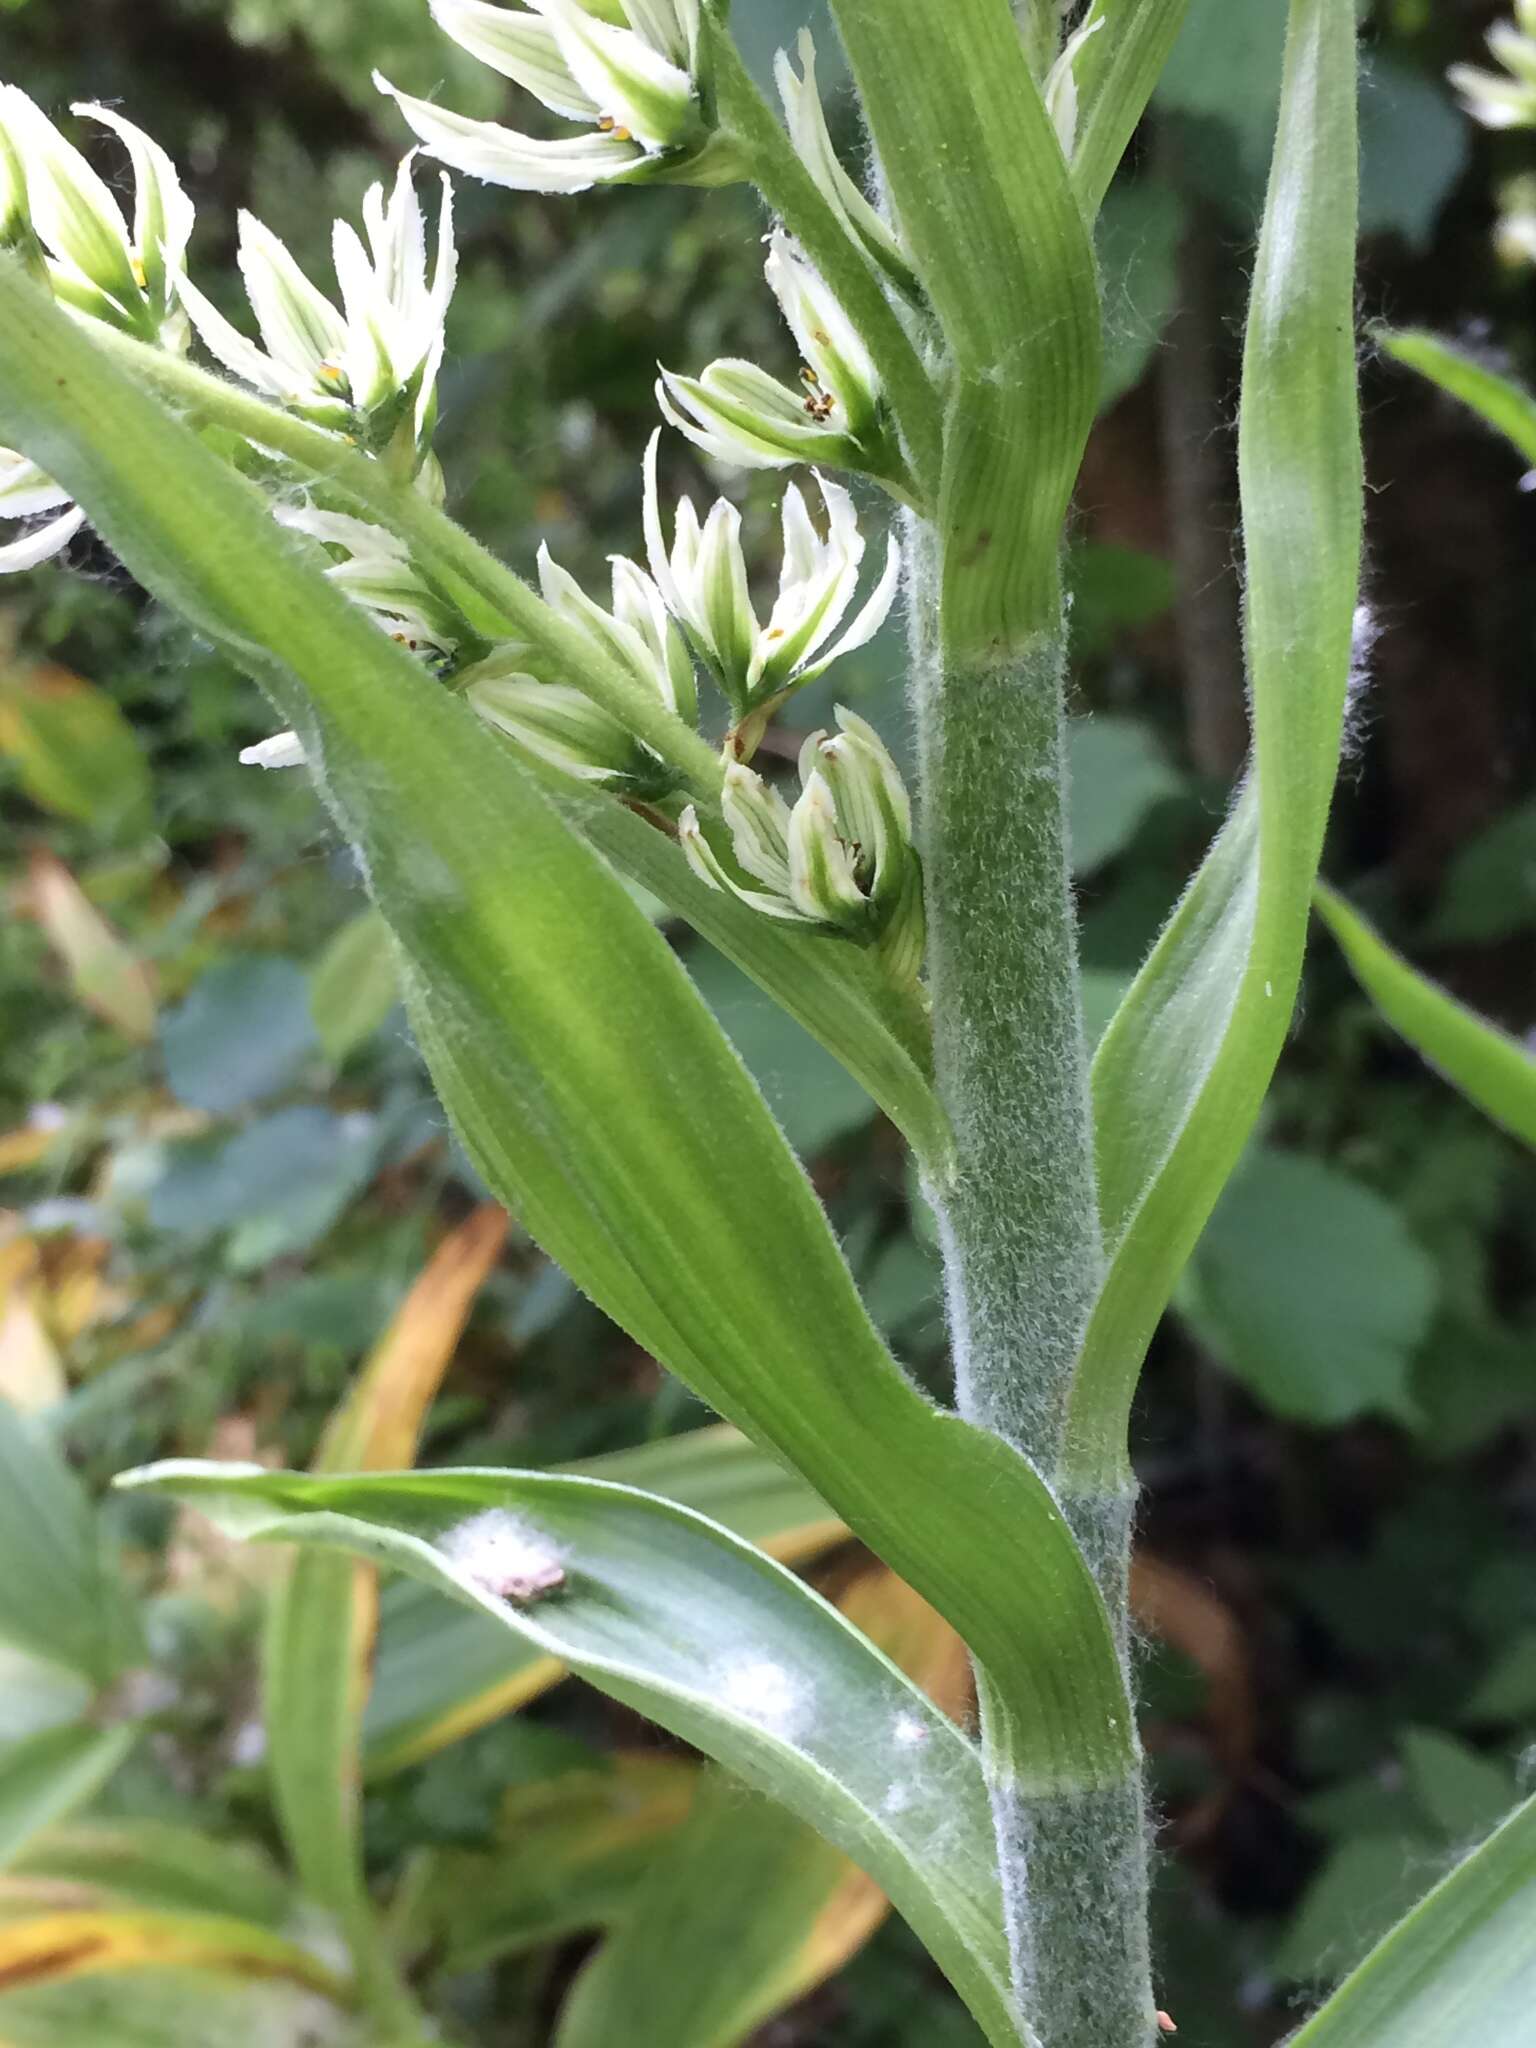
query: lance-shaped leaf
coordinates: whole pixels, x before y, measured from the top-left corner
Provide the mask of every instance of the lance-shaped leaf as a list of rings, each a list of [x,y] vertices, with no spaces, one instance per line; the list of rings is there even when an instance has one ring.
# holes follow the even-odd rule
[[[1536,1148],[1536,1058],[1528,1047],[1472,1011],[1414,968],[1333,890],[1319,885],[1314,905],[1337,941],[1360,984],[1382,1017],[1437,1071],[1481,1111],[1528,1144]]]
[[[1095,217],[1183,26],[1190,0],[1097,0],[1087,19],[1103,24],[1085,41],[1075,67],[1078,113],[1075,146],[1071,154],[1072,181],[1088,219]]]
[[[1374,337],[1388,354],[1437,384],[1442,390],[1477,413],[1486,423],[1508,440],[1527,461],[1536,465],[1536,396],[1469,354],[1424,331],[1377,329]]]
[[[366,1776],[380,1779],[425,1757],[537,1697],[566,1674],[559,1662],[480,1612],[449,1601],[418,1581],[396,1580],[384,1589],[374,1680],[364,1722]],[[718,1425],[573,1464],[570,1472],[632,1485],[692,1508],[787,1564],[803,1563],[847,1537],[845,1527],[803,1481],[728,1426]]]
[[[669,2048],[733,2048],[775,2013],[805,1995],[843,1966],[885,1919],[889,1903],[869,1877],[794,1815],[765,1801],[744,1799],[740,1788],[721,1773],[708,1773],[686,1824],[661,1848],[644,1889],[637,1893],[617,1930],[584,1968],[562,2013],[557,2048],[600,2048],[622,2037],[669,2043]],[[963,1647],[939,1616],[891,1574],[878,1568],[860,1575],[839,1600],[840,1609],[950,1713],[960,1714],[970,1707],[969,1673]]]
[[[322,1553],[297,1555],[275,1594],[261,1660],[271,1784],[281,1829],[307,1894],[336,1914],[347,1935],[371,2001],[382,2016],[409,2010],[385,1949],[364,1874],[361,1835],[361,1725],[370,1684],[378,1605],[377,1574],[369,1564]],[[475,1301],[505,1242],[506,1216],[497,1206],[478,1209],[443,1242],[406,1297],[325,1433],[314,1465],[319,1472],[377,1469],[411,1463],[419,1431]]]
[[[1071,1394],[1066,1459],[1072,1488],[1120,1490],[1127,1484],[1127,1419],[1135,1382],[1156,1321],[1251,1130],[1286,1036],[1298,987],[1311,898],[1338,761],[1358,584],[1362,486],[1353,336],[1356,146],[1354,19],[1336,0],[1293,0],[1278,137],[1253,289],[1244,368],[1240,453],[1247,574],[1247,649],[1254,729],[1254,759],[1241,799],[1102,1041],[1094,1066],[1099,1188],[1110,1269],[1089,1325]]]
[[[1290,2038],[1289,2048],[1447,2048],[1450,2043],[1477,2043],[1479,2048],[1526,2048],[1536,2007],[1536,1800],[1526,1802],[1383,1939],[1301,2031]]]
[[[0,1865],[12,1863],[36,1836],[90,1801],[119,1767],[138,1738],[139,1730],[128,1723],[102,1729],[83,1722],[41,1731],[0,1748]]]
[[[502,1472],[429,1472],[382,1478],[329,1479],[178,1462],[147,1468],[127,1482],[168,1492],[203,1509],[235,1535],[340,1546],[412,1574],[500,1620],[621,1702],[644,1712],[782,1803],[846,1851],[876,1878],[940,1963],[993,2042],[1017,2044],[987,1797],[977,1750],[902,1673],[826,1602],[778,1564],[699,1516],[650,1496],[588,1479]]]
[[[193,1969],[240,1978],[274,1977],[318,1993],[340,2005],[351,2003],[346,1985],[313,1952],[263,1926],[214,1914],[75,1910],[13,1920],[0,1927],[0,1990],[12,1992],[96,1973]],[[4,2025],[4,2004],[0,2002],[0,2026]]]
[[[906,1378],[875,1331],[804,1173],[668,945],[506,752],[487,747],[479,721],[355,611],[273,523],[264,500],[128,379],[9,262],[0,263],[0,432],[69,486],[140,581],[237,654],[297,732],[321,789],[358,851],[373,895],[397,939],[409,1009],[441,1095],[484,1179],[597,1303],[715,1407],[795,1465],[841,1517],[960,1631],[1008,1703],[999,1776],[1073,1790],[1123,1782],[1136,1750],[1120,1663],[1098,1589],[1044,1481],[1010,1445],[934,1408]]]

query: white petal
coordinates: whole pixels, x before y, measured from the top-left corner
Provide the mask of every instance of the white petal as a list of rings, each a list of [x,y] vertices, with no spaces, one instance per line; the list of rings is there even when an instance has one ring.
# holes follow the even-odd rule
[[[917,294],[917,281],[897,236],[843,167],[834,150],[816,81],[814,40],[809,29],[801,29],[797,46],[803,75],[796,76],[788,51],[780,50],[775,61],[775,76],[793,146],[826,199],[839,214],[852,235],[906,293]]]
[[[286,246],[255,216],[243,210],[239,216],[238,262],[267,351],[291,379],[295,391],[307,390],[311,385],[328,388],[321,366],[330,365],[339,372],[347,341],[347,328],[337,311],[304,274]]]
[[[485,182],[508,188],[553,193],[575,193],[624,174],[644,159],[645,151],[636,143],[597,133],[565,141],[539,141],[493,123],[471,120],[399,91],[376,73],[377,88],[394,98],[409,125],[428,150],[441,161]]]
[[[80,507],[72,507],[61,516],[0,547],[0,574],[20,573],[38,566],[60,552],[85,522],[85,513]]]
[[[71,504],[70,494],[27,458],[16,451],[0,448],[0,516],[18,518],[56,509]]]
[[[535,16],[478,0],[430,0],[431,14],[445,32],[472,55],[532,93],[547,109],[575,120],[595,121],[604,110],[578,82],[563,54],[551,25]]]
[[[175,165],[165,150],[146,133],[109,108],[93,104],[76,104],[71,111],[113,130],[129,150],[135,177],[134,248],[148,287],[165,298],[165,271],[179,269],[194,227],[195,211],[181,184]]]
[[[285,768],[305,765],[306,757],[303,747],[296,733],[287,731],[275,735],[259,743],[241,750],[238,759],[241,764],[270,769]]]
[[[178,299],[189,317],[191,325],[208,350],[227,370],[267,395],[278,398],[289,395],[290,381],[264,352],[234,328],[185,273],[177,273],[173,280]]]
[[[576,0],[531,0],[531,4],[549,21],[568,66],[585,92],[651,150],[660,150],[681,143],[698,126],[691,77],[635,33],[595,18]]]
[[[39,237],[57,255],[66,259],[80,274],[126,309],[142,307],[142,293],[133,272],[127,226],[109,189],[77,149],[70,145],[30,98],[15,86],[0,87],[0,115],[12,133],[26,172],[31,215]]]
[[[806,683],[823,674],[838,660],[869,643],[883,626],[893,606],[900,582],[901,566],[900,548],[892,535],[888,540],[886,564],[879,583],[843,636],[810,667],[802,671],[798,680]]]

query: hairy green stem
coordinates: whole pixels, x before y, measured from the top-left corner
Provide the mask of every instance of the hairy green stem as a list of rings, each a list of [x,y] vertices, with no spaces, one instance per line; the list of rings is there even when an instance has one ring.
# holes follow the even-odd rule
[[[222,427],[290,461],[354,508],[405,541],[426,573],[437,577],[474,627],[493,638],[523,640],[565,671],[570,681],[608,709],[675,768],[695,797],[717,800],[723,775],[720,759],[707,742],[549,608],[517,575],[415,489],[393,479],[384,467],[334,435],[172,355],[94,323],[91,338],[126,369],[202,427]]]

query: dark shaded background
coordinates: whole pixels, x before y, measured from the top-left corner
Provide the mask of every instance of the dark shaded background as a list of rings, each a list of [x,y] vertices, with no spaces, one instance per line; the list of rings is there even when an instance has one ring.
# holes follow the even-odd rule
[[[1536,1717],[1536,1168],[1376,1026],[1321,933],[1268,1117],[1157,1343],[1140,1408],[1146,1716],[1161,1824],[1162,1996],[1191,2044],[1264,2044],[1514,1798]],[[0,1391],[50,1410],[91,1478],[168,1451],[307,1458],[327,1409],[434,1240],[475,1198],[390,999],[329,951],[362,907],[348,865],[301,780],[238,769],[236,750],[270,728],[257,696],[84,542],[73,567],[0,586],[0,739],[9,919],[0,951],[0,1287]],[[1091,1007],[1104,1015],[1213,831],[1243,751],[1232,437],[1242,305],[1273,110],[1278,0],[1194,0],[1191,27],[1107,216],[1102,248],[1115,343],[1074,534],[1077,838]],[[1536,1020],[1535,501],[1507,448],[1366,344],[1362,363],[1369,473],[1369,655],[1326,870],[1429,972],[1519,1033]],[[578,574],[638,542],[637,472],[657,359],[689,370],[722,351],[788,367],[745,194],[660,192],[546,200],[460,185],[464,259],[438,440],[456,513],[524,570],[541,535]],[[252,205],[324,282],[329,221],[395,162],[403,137],[369,70],[485,114],[504,105],[499,84],[435,34],[416,0],[0,0],[0,70],[55,112],[72,97],[116,102],[172,149],[198,202],[197,275],[235,315],[234,209]],[[1458,112],[1442,78],[1498,12],[1475,0],[1381,0],[1369,13],[1362,318],[1433,326],[1529,379],[1536,371],[1536,272],[1499,262],[1492,231],[1504,181],[1536,166],[1536,135],[1487,137]],[[515,1237],[432,1419],[431,1461],[523,1463],[574,1457],[696,1425],[699,1410]],[[695,950],[688,957],[808,1160],[892,1342],[936,1388],[945,1375],[932,1248],[891,1131],[833,1066],[730,971]],[[110,1504],[156,1617],[174,1734],[106,1795],[117,1811],[251,1819],[227,1741],[249,1698],[250,1610],[209,1570],[165,1569],[157,1521]],[[637,1731],[569,1688],[384,1787],[369,1814],[381,1879],[422,1844],[489,1842],[500,1783],[539,1775],[541,1730],[606,1744]],[[764,2033],[774,2044],[928,2044],[974,2038],[909,1936],[889,1925],[843,1977]],[[74,990],[32,894],[39,853],[63,860],[153,977],[157,1021],[141,1044]],[[538,2044],[577,1950],[514,1961],[452,1994],[467,2039]],[[838,681],[895,739],[905,731],[894,635]],[[812,11],[797,0],[737,0],[743,37],[759,62]],[[757,478],[743,492],[766,561],[777,484]]]

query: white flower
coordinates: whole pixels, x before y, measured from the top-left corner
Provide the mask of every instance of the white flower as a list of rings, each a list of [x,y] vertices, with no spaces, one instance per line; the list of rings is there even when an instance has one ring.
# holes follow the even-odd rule
[[[487,182],[516,189],[568,194],[607,182],[634,182],[658,177],[710,184],[736,175],[729,150],[712,135],[701,112],[697,86],[700,30],[700,0],[619,0],[626,25],[599,18],[582,0],[529,0],[529,9],[486,4],[486,0],[430,0],[435,21],[462,47],[533,94],[547,110],[590,127],[584,136],[557,140],[535,138],[490,122],[470,120],[400,91],[376,73],[375,84],[395,100],[418,139],[439,160]]]
[[[435,388],[456,272],[451,187],[443,175],[435,260],[429,280],[424,219],[412,182],[414,151],[402,161],[387,202],[381,184],[371,187],[362,205],[367,244],[346,221],[333,224],[333,259],[343,307],[340,311],[305,276],[285,245],[249,212],[239,215],[239,263],[263,347],[251,343],[183,276],[177,286],[193,325],[210,352],[233,374],[319,423],[348,429],[377,451],[404,426],[417,452],[425,452],[435,418]]]
[[[783,498],[783,557],[778,594],[766,625],[760,623],[749,593],[739,511],[726,500],[718,501],[702,525],[689,497],[679,503],[670,549],[663,530],[657,471],[658,432],[649,443],[645,465],[645,534],[651,573],[669,611],[684,627],[701,659],[711,668],[739,721],[753,718],[760,734],[762,717],[789,692],[819,677],[843,656],[866,644],[884,623],[894,601],[899,575],[899,553],[894,537],[888,541],[885,568],[877,586],[851,623],[839,634],[857,588],[865,547],[849,492],[827,479],[817,479],[826,509],[827,533],[818,535],[800,490],[790,485]],[[749,729],[737,743],[749,755],[756,738]]]
[[[611,556],[612,606],[608,611],[584,592],[572,576],[552,560],[546,545],[539,548],[538,564],[542,596],[558,615],[579,629],[690,726],[697,723],[698,707],[691,657],[655,581],[625,556]]]
[[[840,163],[834,149],[816,82],[814,42],[810,30],[801,29],[797,43],[801,72],[797,74],[788,51],[780,50],[775,61],[775,76],[791,139],[799,158],[851,237],[895,285],[910,298],[921,298],[921,288],[899,238]]]
[[[1462,96],[1465,109],[1478,121],[1492,129],[1536,126],[1536,0],[1515,0],[1516,23],[1498,22],[1486,34],[1489,51],[1505,69],[1500,73],[1469,65],[1453,65],[1446,76]]]
[[[78,103],[73,113],[111,129],[126,144],[134,171],[135,193],[131,227],[106,184],[33,102],[17,87],[0,84],[0,246],[20,249],[61,304],[82,317],[99,319],[154,344],[181,351],[187,338],[173,290],[193,224],[193,210],[166,153],[138,128],[109,109]],[[84,515],[64,491],[23,455],[0,448],[0,518],[29,519],[44,512],[54,515],[0,545],[0,575],[32,569],[58,554],[84,523]]]
[[[306,758],[303,747],[296,733],[288,730],[242,750],[238,757],[240,763],[265,769],[277,769],[304,765]]]
[[[661,369],[657,399],[666,418],[704,451],[723,463],[743,467],[783,467],[802,462],[821,462],[871,475],[903,496],[908,488],[905,467],[888,428],[880,380],[867,350],[833,294],[787,234],[774,231],[764,272],[799,346],[803,364],[799,386],[787,386],[751,362],[725,357],[709,365],[697,380]]]
[[[782,921],[830,926],[878,945],[894,979],[910,985],[921,972],[924,937],[921,867],[912,843],[910,803],[895,763],[868,722],[839,707],[837,733],[815,732],[802,747],[799,765],[801,793],[792,808],[751,769],[737,762],[727,767],[721,805],[724,844],[714,844],[691,805],[678,821],[682,849],[695,873],[710,886],[732,894],[753,909]]]

